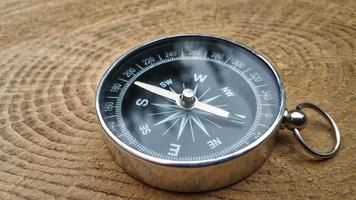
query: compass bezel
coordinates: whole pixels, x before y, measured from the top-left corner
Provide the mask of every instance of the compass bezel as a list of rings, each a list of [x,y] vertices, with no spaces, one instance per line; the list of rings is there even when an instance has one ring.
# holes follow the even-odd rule
[[[221,37],[199,34],[184,34],[182,35],[176,35],[160,38],[140,45],[132,49],[115,60],[106,71],[102,77],[98,86],[96,96],[96,101],[95,103],[97,116],[106,134],[114,143],[125,151],[141,159],[164,166],[181,167],[200,167],[212,165],[228,161],[234,159],[243,155],[254,149],[273,136],[281,121],[285,110],[285,92],[282,80],[272,65],[264,58],[254,50],[244,45],[239,42]],[[154,157],[143,153],[129,146],[123,142],[110,130],[102,117],[99,102],[100,95],[102,91],[102,87],[104,82],[111,72],[118,67],[117,65],[128,57],[134,54],[149,45],[153,45],[169,40],[177,38],[183,38],[185,37],[202,37],[219,40],[231,43],[240,47],[248,51],[264,62],[271,71],[277,83],[279,90],[280,105],[278,107],[278,114],[275,120],[269,129],[263,133],[261,137],[256,140],[245,147],[235,152],[216,158],[203,160],[189,161],[184,161],[168,160]]]

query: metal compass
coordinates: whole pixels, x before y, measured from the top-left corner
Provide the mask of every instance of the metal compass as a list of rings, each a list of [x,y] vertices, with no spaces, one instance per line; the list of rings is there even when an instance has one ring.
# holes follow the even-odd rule
[[[205,191],[220,188],[238,181],[255,171],[265,160],[271,151],[276,130],[280,127],[286,127],[293,131],[305,149],[315,157],[322,159],[329,158],[335,154],[340,144],[339,131],[330,116],[318,107],[309,103],[300,104],[296,110],[288,112],[285,108],[285,91],[281,80],[272,65],[254,51],[239,43],[218,37],[202,35],[178,35],[164,38],[147,43],[132,50],[115,61],[103,76],[97,90],[96,103],[97,115],[105,131],[110,149],[120,166],[139,180],[156,187],[174,191],[191,192]],[[335,134],[336,144],[331,152],[323,153],[315,151],[305,144],[298,131],[305,126],[306,116],[300,109],[309,108],[316,110],[326,118],[333,128]]]

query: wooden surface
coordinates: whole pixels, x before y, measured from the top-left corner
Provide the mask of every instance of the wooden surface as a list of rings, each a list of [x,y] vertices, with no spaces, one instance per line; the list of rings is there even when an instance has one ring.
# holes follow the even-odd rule
[[[0,4],[0,191],[0,199],[60,199],[65,198],[84,199],[244,199],[351,199],[356,197],[356,138],[355,125],[356,89],[355,85],[356,45],[356,1],[351,1],[214,1],[142,1],[138,0],[114,1],[79,0],[75,1],[14,1],[2,0]],[[94,108],[94,97],[100,76],[114,59],[129,49],[143,42],[163,36],[180,33],[202,33],[218,35],[234,39],[254,48],[274,64],[284,81],[287,92],[287,104],[290,109],[299,102],[310,101],[322,105],[336,120],[342,133],[342,149],[335,158],[322,162],[314,162],[306,159],[290,131],[280,130],[274,150],[267,162],[254,174],[238,184],[216,191],[198,194],[178,194],[154,189],[133,179],[120,169],[113,160],[104,142]],[[325,125],[314,120],[305,132],[311,143],[324,149],[332,144]],[[324,134],[317,134],[321,130]]]

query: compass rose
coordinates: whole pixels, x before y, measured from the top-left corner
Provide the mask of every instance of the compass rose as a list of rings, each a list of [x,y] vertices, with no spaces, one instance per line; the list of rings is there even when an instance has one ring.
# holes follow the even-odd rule
[[[193,90],[185,88],[183,83],[183,91],[180,95],[171,88],[170,89],[171,91],[166,90],[159,87],[136,81],[135,84],[153,93],[158,94],[169,99],[169,103],[165,104],[159,103],[150,103],[154,106],[158,107],[163,111],[150,114],[151,116],[156,115],[164,116],[165,117],[154,125],[155,126],[173,122],[163,133],[162,135],[166,135],[175,125],[179,126],[179,130],[177,136],[177,141],[179,140],[183,132],[187,125],[189,125],[190,130],[193,142],[195,142],[194,132],[193,129],[193,125],[196,125],[206,136],[210,137],[209,133],[205,127],[203,121],[210,123],[219,128],[223,128],[221,126],[207,118],[207,115],[216,115],[227,118],[237,123],[243,123],[244,116],[230,113],[219,108],[222,107],[227,106],[226,104],[220,105],[216,105],[212,106],[210,103],[222,96],[218,95],[212,97],[203,99],[207,95],[211,88],[209,88],[205,91],[198,97],[196,97],[196,93],[198,85]]]

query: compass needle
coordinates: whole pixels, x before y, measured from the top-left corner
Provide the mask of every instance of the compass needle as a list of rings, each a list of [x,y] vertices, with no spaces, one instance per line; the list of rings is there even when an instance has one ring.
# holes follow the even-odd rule
[[[197,108],[208,113],[225,118],[229,119],[232,121],[243,124],[244,122],[245,116],[243,115],[237,114],[233,114],[229,112],[218,107],[212,106],[208,104],[201,102],[197,101],[195,105],[195,108]]]
[[[179,98],[179,94],[177,94],[173,92],[166,90],[156,86],[145,83],[139,81],[135,81],[134,84],[144,89],[160,96],[165,97],[169,99],[176,100]]]

